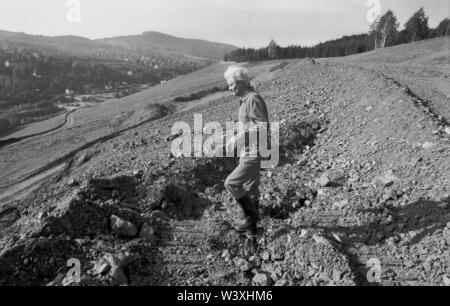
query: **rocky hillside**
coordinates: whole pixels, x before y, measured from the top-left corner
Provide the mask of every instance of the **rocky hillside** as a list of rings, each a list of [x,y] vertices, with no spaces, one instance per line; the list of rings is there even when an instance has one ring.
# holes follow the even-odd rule
[[[215,121],[223,123],[236,116],[238,105],[234,97],[224,96],[136,127],[78,153],[67,167],[47,180],[40,189],[23,200],[4,206],[1,211],[0,284],[68,285],[77,283],[66,276],[66,261],[74,257],[81,262],[81,285],[169,285],[450,285],[450,128],[448,118],[402,80],[369,68],[369,53],[365,62],[363,57],[316,61],[300,60],[259,74],[254,80],[257,89],[267,102],[271,121],[280,121],[281,162],[278,168],[262,171],[261,197],[263,218],[256,240],[237,236],[230,226],[240,215],[239,209],[223,187],[224,180],[236,164],[235,159],[203,158],[172,158],[170,154],[170,128],[174,122],[182,120],[192,123],[194,113],[202,113],[204,122]],[[446,67],[441,67],[439,78],[449,75]],[[446,44],[448,40],[430,40],[429,44]],[[419,53],[425,44],[409,45]],[[401,53],[393,48],[385,51],[400,57]]]

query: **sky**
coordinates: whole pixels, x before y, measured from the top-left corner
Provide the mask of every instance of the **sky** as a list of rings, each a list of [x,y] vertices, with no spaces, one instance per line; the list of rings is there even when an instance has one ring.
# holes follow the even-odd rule
[[[63,35],[74,35],[86,37],[91,39],[140,34],[145,31],[156,31],[180,37],[201,39],[232,44],[238,47],[262,47],[268,45],[270,39],[274,39],[280,46],[295,45],[310,46],[331,39],[347,35],[364,33],[368,31],[371,18],[377,12],[385,13],[390,8],[397,16],[402,28],[407,19],[422,6],[429,17],[429,26],[434,27],[443,19],[450,16],[450,0],[444,0],[31,0],[0,0],[0,30],[52,36]]]

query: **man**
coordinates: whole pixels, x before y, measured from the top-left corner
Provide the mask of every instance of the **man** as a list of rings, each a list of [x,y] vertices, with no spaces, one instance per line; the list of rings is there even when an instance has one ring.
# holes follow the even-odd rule
[[[228,68],[224,75],[229,87],[236,97],[240,97],[240,103],[238,119],[243,128],[241,131],[228,142],[226,148],[227,152],[234,152],[235,144],[244,143],[244,150],[240,154],[239,166],[228,176],[225,182],[225,187],[236,200],[239,204],[245,216],[245,222],[235,227],[238,232],[245,232],[255,234],[259,217],[258,207],[259,205],[259,191],[260,177],[261,159],[258,153],[257,144],[248,144],[245,140],[249,134],[257,132],[257,125],[259,121],[268,125],[268,116],[266,104],[260,95],[256,93],[250,83],[248,71],[241,67],[232,66]]]

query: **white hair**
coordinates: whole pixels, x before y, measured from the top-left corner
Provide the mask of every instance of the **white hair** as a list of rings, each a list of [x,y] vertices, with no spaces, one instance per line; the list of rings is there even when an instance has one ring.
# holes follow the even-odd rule
[[[224,75],[226,80],[230,82],[242,81],[246,86],[251,87],[250,82],[249,73],[247,69],[241,67],[235,66],[231,66],[225,71]]]

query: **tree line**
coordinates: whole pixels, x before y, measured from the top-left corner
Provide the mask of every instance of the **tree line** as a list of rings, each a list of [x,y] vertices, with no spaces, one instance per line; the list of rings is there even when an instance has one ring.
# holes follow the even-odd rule
[[[251,48],[243,48],[237,49],[225,55],[223,60],[240,62],[249,61],[260,61],[276,59],[302,58],[311,57],[317,58],[330,57],[340,57],[364,52],[376,49],[381,49],[390,46],[412,42],[420,40],[450,35],[450,18],[444,18],[435,29],[431,29],[428,24],[428,19],[422,7],[411,16],[404,25],[404,29],[399,31],[400,25],[396,16],[390,9],[383,15],[378,16],[370,26],[370,33],[342,37],[338,39],[325,42],[312,47],[305,47],[293,45],[286,47],[281,47],[272,39],[267,47],[257,49]]]

